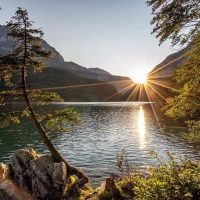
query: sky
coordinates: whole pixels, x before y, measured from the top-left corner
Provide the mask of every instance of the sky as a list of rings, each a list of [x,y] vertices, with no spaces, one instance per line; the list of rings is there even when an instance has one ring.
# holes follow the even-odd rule
[[[105,70],[114,75],[127,76],[133,79],[137,82],[137,77],[149,72],[158,64],[164,60],[168,55],[174,53],[169,40],[159,46],[159,40],[151,33],[153,26],[149,24],[153,16],[151,14],[151,7],[147,7],[146,0],[58,0],[0,0],[0,5],[2,9],[0,12],[0,24],[5,25],[15,14],[18,6],[28,11],[30,20],[35,22],[33,28],[42,28],[44,35],[43,39],[57,50],[63,57],[65,61],[71,61],[88,68],[100,68]]]

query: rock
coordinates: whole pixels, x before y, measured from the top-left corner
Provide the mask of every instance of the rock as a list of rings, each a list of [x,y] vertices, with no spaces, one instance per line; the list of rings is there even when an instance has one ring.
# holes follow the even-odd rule
[[[5,164],[4,163],[0,163],[0,182],[1,182],[7,178],[9,174],[10,170],[9,172],[9,167]]]
[[[20,188],[19,187],[11,178],[10,176],[10,172],[9,168],[6,164],[0,163],[0,200],[22,200],[26,199],[30,200],[34,200],[36,198],[34,198],[28,193],[24,190]]]
[[[29,175],[32,175],[31,170],[30,172],[29,165],[30,161],[35,159],[39,157],[38,156],[34,150],[30,148],[26,149],[18,150],[11,156],[10,161],[10,167],[12,176],[17,184],[21,187],[26,189],[29,190],[31,189],[30,180]]]
[[[22,188],[19,188],[19,187],[14,181],[10,179],[8,179],[4,180],[4,181],[0,183],[0,199],[3,200],[25,200],[23,199],[32,200],[36,200],[36,198],[32,197],[32,195],[27,192],[27,191]]]
[[[61,199],[65,197],[66,191],[71,185],[71,180],[67,175],[67,168],[65,162],[56,162],[54,158],[50,155],[46,155],[39,157],[33,149],[30,148],[28,149],[17,150],[11,157],[10,167],[11,175],[16,183],[22,188],[23,188],[35,197],[41,199]]]

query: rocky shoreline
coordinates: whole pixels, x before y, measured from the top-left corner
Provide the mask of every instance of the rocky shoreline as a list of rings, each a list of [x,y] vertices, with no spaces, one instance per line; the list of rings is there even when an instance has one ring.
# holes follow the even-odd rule
[[[75,181],[75,177],[70,176],[69,178],[67,175],[67,168],[65,162],[58,162],[50,155],[44,155],[40,156],[31,148],[17,150],[10,158],[10,164],[8,165],[0,162],[0,200],[40,200],[47,200],[84,199],[105,199],[99,197],[100,191],[106,191],[107,196],[113,196],[113,178],[106,178],[106,183],[95,190],[93,190],[90,186],[86,185],[82,187],[78,194],[71,194],[69,191]]]
[[[21,149],[16,151],[10,158],[10,163],[8,166],[2,163],[0,165],[0,199],[10,199],[8,198],[10,195],[11,199],[24,200],[25,198],[30,200],[35,199],[65,199],[72,194],[68,194],[69,189],[76,180],[72,177],[67,177],[67,168],[64,162],[58,162],[50,155],[45,155],[41,156],[36,153],[33,149],[29,148],[27,149]]]

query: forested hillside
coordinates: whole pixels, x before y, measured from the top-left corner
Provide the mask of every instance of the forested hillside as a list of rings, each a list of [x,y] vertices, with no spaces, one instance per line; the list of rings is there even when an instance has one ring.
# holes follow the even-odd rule
[[[112,96],[118,92],[115,87],[108,83],[94,79],[79,76],[75,74],[67,72],[66,71],[50,67],[43,69],[43,73],[35,73],[31,74],[31,69],[28,69],[27,80],[27,84],[30,89],[41,89],[45,91],[54,91],[58,93],[66,101],[102,101],[110,96]],[[109,100],[112,101],[117,101],[121,99],[122,95],[119,93]],[[7,88],[2,82],[0,86],[1,91]],[[12,79],[14,82],[18,76],[16,75]]]
[[[178,70],[183,63],[185,58],[184,55],[188,48],[185,48],[175,53],[170,55],[162,62],[155,67],[148,75],[148,84],[157,92],[155,96],[154,94],[153,101],[158,102],[158,101],[162,103],[160,104],[164,104],[166,99],[169,97],[173,96],[171,89],[177,89],[179,86],[173,79],[174,74],[177,68]]]
[[[41,44],[44,49],[46,50],[50,50],[52,53],[52,58],[48,60],[44,60],[45,64],[49,67],[51,67],[56,68],[49,71],[56,73],[57,73],[63,76],[63,74],[67,75],[68,80],[67,83],[71,85],[76,83],[73,81],[77,82],[79,78],[79,76],[84,77],[91,79],[96,79],[96,83],[97,82],[101,81],[112,82],[111,84],[119,91],[123,89],[133,83],[131,79],[127,77],[117,76],[112,75],[106,71],[98,68],[87,68],[77,64],[71,61],[65,61],[61,54],[53,47],[50,45],[44,40],[42,40]],[[8,31],[5,27],[5,26],[0,25],[0,54],[4,54],[3,55],[7,54],[12,51],[12,48],[13,42],[11,39],[7,39],[5,35],[9,32]],[[59,82],[60,84],[60,81],[51,80],[51,85],[52,86],[62,86],[54,82]],[[65,71],[69,73],[70,74],[64,73],[60,73],[60,69]],[[107,88],[100,88],[104,90],[110,90]],[[45,83],[35,83],[38,84],[42,85]],[[61,80],[65,79],[66,78],[62,77],[61,76]],[[58,68],[58,71],[54,70]],[[77,80],[73,80],[74,77]],[[73,73],[75,75],[70,75]],[[54,83],[57,85],[52,85]],[[57,78],[60,78],[58,75]],[[104,97],[100,98],[103,99]],[[94,84],[94,80],[93,81]]]

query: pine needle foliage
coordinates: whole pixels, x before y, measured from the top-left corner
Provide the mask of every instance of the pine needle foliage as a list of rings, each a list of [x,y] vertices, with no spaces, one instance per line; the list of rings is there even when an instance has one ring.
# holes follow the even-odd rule
[[[40,72],[46,67],[44,63],[45,60],[51,58],[51,51],[44,49],[41,45],[43,34],[42,30],[32,28],[34,22],[29,20],[28,12],[19,7],[15,14],[9,22],[7,22],[6,27],[9,30],[7,36],[8,38],[13,40],[13,50],[7,55],[0,55],[0,80],[4,80],[7,86],[10,86],[10,91],[0,91],[0,106],[5,106],[7,102],[20,101],[24,101],[26,105],[25,110],[15,111],[8,113],[0,113],[0,126],[8,125],[10,121],[15,123],[19,123],[21,117],[26,116],[31,118],[37,131],[40,135],[43,141],[55,159],[60,162],[62,161],[66,163],[69,177],[72,175],[76,175],[79,179],[71,189],[82,187],[89,180],[82,172],[68,164],[68,163],[57,150],[49,138],[47,133],[59,131],[68,131],[68,124],[77,125],[81,123],[76,112],[69,108],[62,110],[58,110],[53,113],[47,113],[36,106],[47,104],[50,102],[59,102],[64,100],[57,94],[52,92],[42,92],[38,90],[30,89],[27,86],[27,68],[29,67],[33,68],[33,73]],[[12,83],[11,78],[13,74],[17,75],[18,79],[15,83]],[[38,103],[33,105],[33,102]]]

